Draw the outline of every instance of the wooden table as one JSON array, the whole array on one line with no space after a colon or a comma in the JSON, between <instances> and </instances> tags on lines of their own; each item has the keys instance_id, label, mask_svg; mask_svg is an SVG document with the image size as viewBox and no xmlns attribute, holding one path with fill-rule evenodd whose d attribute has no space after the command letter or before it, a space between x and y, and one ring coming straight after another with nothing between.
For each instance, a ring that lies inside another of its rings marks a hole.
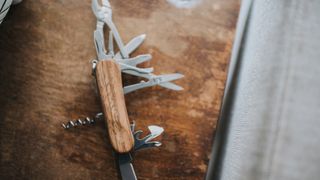
<instances>
[{"instance_id":1,"label":"wooden table","mask_svg":"<svg viewBox=\"0 0 320 180\"><path fill-rule=\"evenodd\" d=\"M65 0L58 1L42 0L32 1L26 0L11 10L0 28L0 179L10 178L45 179L115 179L117 174L110 144L103 120L90 127L82 127L67 131L60 127L62 122L80 117L92 116L101 111L100 102L96 90L94 79L91 75L91 61L95 56L93 33L96 21L91 9L91 1ZM136 153L134 164L137 175L141 179L203 179L206 170L225 82L227 68L239 6L239 0L203 0L192 8L178 8L166 1L154 0L141 0L137 1L125 0L118 1L112 0L113 18L125 43L138 34L147 33L147 38L145 42L135 54L151 53L153 58L150 64L158 74L162 73L181 72L186 78L175 82L186 89L181 92L174 92L159 87L155 87L137 91L125 96L130 120L136 120L138 129L146 130L147 126L153 124L166 128L161 140L164 145L160 148L147 150ZM126 84L136 82L136 78L125 76Z\"/></svg>"}]
</instances>

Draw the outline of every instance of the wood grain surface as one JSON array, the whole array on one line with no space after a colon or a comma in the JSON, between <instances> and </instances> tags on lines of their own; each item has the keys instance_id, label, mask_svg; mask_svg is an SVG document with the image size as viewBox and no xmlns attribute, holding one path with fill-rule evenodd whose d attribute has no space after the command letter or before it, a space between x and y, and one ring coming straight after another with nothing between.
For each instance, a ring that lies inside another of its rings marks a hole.
<instances>
[{"instance_id":1,"label":"wood grain surface","mask_svg":"<svg viewBox=\"0 0 320 180\"><path fill-rule=\"evenodd\" d=\"M106 125L111 143L114 150L120 153L126 153L133 149L134 142L133 135L131 131L130 124L125 102L122 82L120 66L113 60L108 60L104 61L97 62L96 73L96 78L103 112Z\"/></svg>"},{"instance_id":2,"label":"wood grain surface","mask_svg":"<svg viewBox=\"0 0 320 180\"><path fill-rule=\"evenodd\" d=\"M67 131L60 127L62 122L80 117L93 116L102 110L96 88L95 80L91 75L91 61L95 56L93 37L96 21L91 9L91 0L80 1L76 0L25 0L20 4L12 8L0 28L0 179L117 179L117 172L112 154L112 147L108 139L104 122L100 121L91 127L81 127ZM168 1L152 0L123 0L119 1L111 0L114 21L124 41L128 42L133 37L143 33L147 34L146 40L135 54L151 53L153 58L149 65L154 67L156 74L178 72L185 74L185 78L176 82L186 89L181 92L176 92L157 87L148 88L131 93L125 97L130 120L136 120L137 129L147 130L147 126L152 124L164 127L165 133L160 139L164 145L159 148L136 152L134 164L137 175L140 179L203 179L206 170L225 82L227 67L233 40L235 25L238 14L239 0L203 0L191 8L178 8ZM125 84L137 83L137 78L127 76L123 77Z\"/></svg>"}]
</instances>

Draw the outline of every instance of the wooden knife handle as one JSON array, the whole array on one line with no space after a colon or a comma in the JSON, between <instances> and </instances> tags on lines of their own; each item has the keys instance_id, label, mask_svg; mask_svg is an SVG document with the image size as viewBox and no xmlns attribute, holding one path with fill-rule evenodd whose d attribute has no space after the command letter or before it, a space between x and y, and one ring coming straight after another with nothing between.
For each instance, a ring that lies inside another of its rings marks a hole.
<instances>
[{"instance_id":1,"label":"wooden knife handle","mask_svg":"<svg viewBox=\"0 0 320 180\"><path fill-rule=\"evenodd\" d=\"M113 148L119 153L124 153L129 152L133 148L134 144L134 139L130 128L130 124L125 103L123 89L122 85L121 72L119 65L113 60L108 60L106 61L98 61L96 68L96 78L101 99L103 111L108 130L109 135Z\"/></svg>"}]
</instances>

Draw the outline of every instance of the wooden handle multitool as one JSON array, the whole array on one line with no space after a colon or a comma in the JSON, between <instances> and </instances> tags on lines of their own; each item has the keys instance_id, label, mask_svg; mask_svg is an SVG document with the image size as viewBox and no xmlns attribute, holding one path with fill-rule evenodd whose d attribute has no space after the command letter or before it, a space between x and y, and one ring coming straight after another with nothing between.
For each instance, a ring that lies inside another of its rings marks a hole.
<instances>
[{"instance_id":1,"label":"wooden handle multitool","mask_svg":"<svg viewBox=\"0 0 320 180\"><path fill-rule=\"evenodd\" d=\"M184 76L178 73L159 75L153 74L153 68L141 68L136 65L151 60L152 56L148 54L139 55L131 58L130 54L141 45L145 38L144 34L134 38L126 44L123 43L118 31L112 20L112 10L108 0L102 0L102 6L99 5L98 0L92 0L92 9L97 19L97 25L94 34L94 40L98 59L93 61L93 74L95 75L102 105L102 109L103 113L98 113L95 119L86 118L83 120L79 119L75 121L71 120L66 124L61 124L64 128L68 129L75 126L92 124L103 114L107 127L110 140L114 150L119 170L123 180L136 180L137 178L131 163L132 161L132 151L136 151L142 149L154 147L158 147L162 144L157 141L153 141L165 130L161 127L153 125L148 126L150 134L146 135L145 137L141 137L143 132L141 130L135 131L135 124L130 124L125 103L124 94L143 88L159 85L165 88L178 91L184 89L170 81L179 79ZM121 73L124 73L142 78L146 80L139 83L130 85L123 87L122 84ZM106 51L104 40L104 24L110 28L109 35L108 48ZM115 53L113 44L114 40L120 52Z\"/></svg>"},{"instance_id":2,"label":"wooden handle multitool","mask_svg":"<svg viewBox=\"0 0 320 180\"><path fill-rule=\"evenodd\" d=\"M118 153L127 153L133 150L141 149L147 147L151 147L159 145L159 143L151 141L151 139L157 137L164 130L160 127L150 126L148 127L151 134L145 138L139 139L140 131L134 132L134 125L130 124L125 103L124 95L131 92L139 89L158 85L171 90L182 90L183 88L171 82L171 81L179 79L183 77L183 75L178 73L159 75L153 74L153 68L141 68L136 65L151 60L152 56L148 54L139 55L135 57L130 57L130 54L141 45L145 38L144 34L138 36L129 41L127 44L123 43L118 31L112 20L112 12L110 4L108 0L102 0L102 6L99 5L98 0L92 0L92 8L97 20L96 30L94 32L94 40L98 59L93 61L93 73L96 78L97 84L101 99L103 113L98 113L95 119L86 118L83 120L79 119L75 121L71 120L66 124L62 124L63 127L67 129L71 127L82 125L93 124L96 119L103 115L106 123L110 140L114 150ZM142 78L146 80L139 83L130 85L123 87L122 84L121 73L124 73ZM106 51L104 40L104 25L108 26L110 30L109 33L108 47ZM114 40L116 42L119 52L115 53L113 44Z\"/></svg>"},{"instance_id":3,"label":"wooden handle multitool","mask_svg":"<svg viewBox=\"0 0 320 180\"><path fill-rule=\"evenodd\" d=\"M130 128L130 124L125 103L124 95L123 90L122 84L121 71L119 65L113 60L106 60L97 62L96 71L96 78L101 100L103 110L104 118L106 122L110 139L114 150L120 153L124 153L129 152L133 148L134 144L134 139Z\"/></svg>"}]
</instances>

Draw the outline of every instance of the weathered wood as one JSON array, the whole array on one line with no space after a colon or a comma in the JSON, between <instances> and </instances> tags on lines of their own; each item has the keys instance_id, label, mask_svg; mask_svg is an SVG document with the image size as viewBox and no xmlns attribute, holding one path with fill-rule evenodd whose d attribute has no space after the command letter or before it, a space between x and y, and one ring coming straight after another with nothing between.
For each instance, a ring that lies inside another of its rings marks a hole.
<instances>
[{"instance_id":1,"label":"weathered wood","mask_svg":"<svg viewBox=\"0 0 320 180\"><path fill-rule=\"evenodd\" d=\"M81 127L65 131L60 124L70 119L94 115L102 110L94 78L91 74L91 62L96 56L92 35L96 25L96 20L91 9L91 0L82 1L76 0L25 0L20 4L11 8L8 15L0 26L0 172L0 179L116 179L117 172L112 154L112 147L103 121L98 121L93 127ZM159 140L164 144L160 147L135 153L134 168L139 179L159 179L164 180L183 179L192 180L203 179L207 167L213 135L218 115L226 77L226 71L238 12L239 0L202 0L192 8L177 8L164 0L110 0L113 10L113 19L125 43L135 36L143 33L147 35L145 42L133 55L149 53L153 56L150 66L154 67L156 74L180 72L186 77L175 82L186 90L177 92L158 87L143 89L129 94L125 96L129 119L135 121L138 129L147 130L147 126L152 124L164 127L164 134ZM139 80L135 77L123 76L124 84L131 84Z\"/></svg>"},{"instance_id":2,"label":"weathered wood","mask_svg":"<svg viewBox=\"0 0 320 180\"><path fill-rule=\"evenodd\" d=\"M99 61L96 68L96 77L103 111L110 139L113 147L116 151L120 153L124 153L128 152L133 148L134 142L133 136L130 128L130 124L128 116L124 98L123 87L121 77L121 73L119 65L113 60Z\"/></svg>"}]
</instances>

